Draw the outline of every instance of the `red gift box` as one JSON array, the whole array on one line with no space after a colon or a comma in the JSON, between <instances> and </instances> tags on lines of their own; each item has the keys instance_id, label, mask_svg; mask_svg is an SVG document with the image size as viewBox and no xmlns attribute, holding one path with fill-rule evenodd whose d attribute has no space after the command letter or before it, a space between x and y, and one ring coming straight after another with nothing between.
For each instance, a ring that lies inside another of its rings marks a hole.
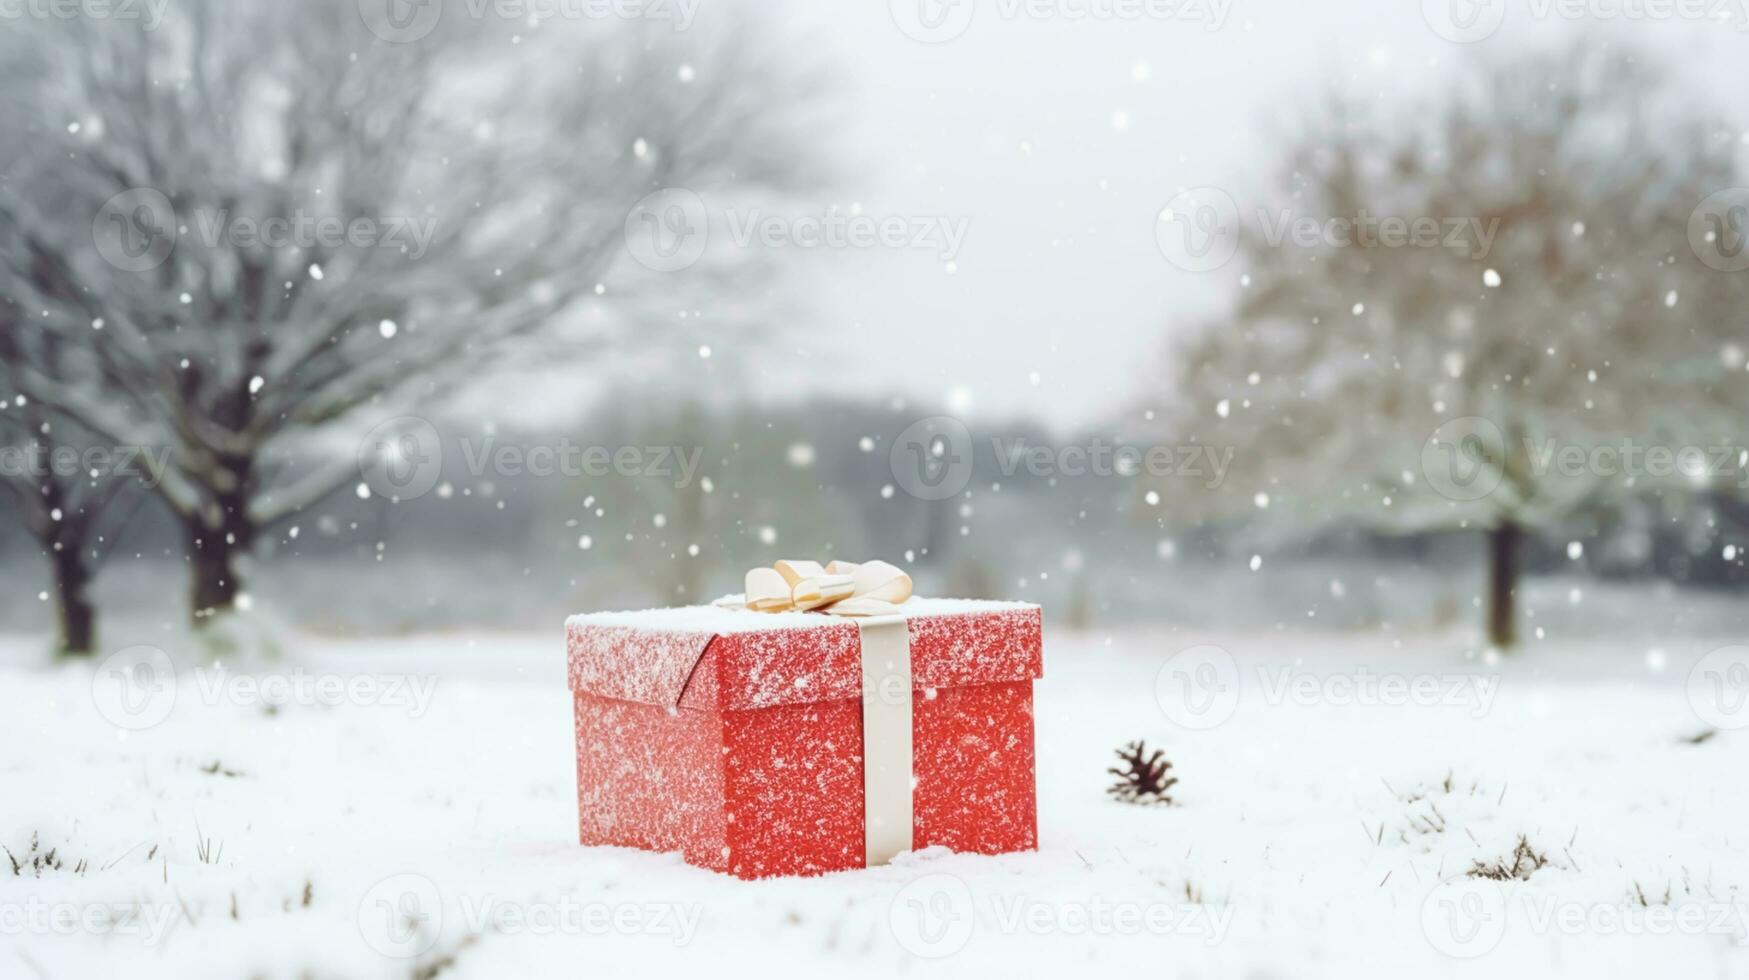
<instances>
[{"instance_id":1,"label":"red gift box","mask_svg":"<svg viewBox=\"0 0 1749 980\"><path fill-rule=\"evenodd\" d=\"M1041 610L1032 604L913 598L883 625L817 613L759 613L716 606L577 616L567 622L568 675L574 697L580 842L680 852L688 863L745 878L816 874L877 864L893 851L939 845L961 852L1000 853L1037 847L1032 681L1042 675ZM896 653L895 684L872 684L866 655L874 642ZM904 821L905 804L911 818L885 853L874 841ZM890 761L899 752L897 774L876 772ZM909 772L903 772L906 735L911 744Z\"/></svg>"}]
</instances>

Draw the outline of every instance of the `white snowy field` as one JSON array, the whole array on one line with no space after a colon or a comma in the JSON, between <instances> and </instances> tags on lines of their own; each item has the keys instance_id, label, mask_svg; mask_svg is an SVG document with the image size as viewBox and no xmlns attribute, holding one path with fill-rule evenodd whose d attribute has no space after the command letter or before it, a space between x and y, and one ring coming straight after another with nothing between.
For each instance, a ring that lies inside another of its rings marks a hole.
<instances>
[{"instance_id":1,"label":"white snowy field","mask_svg":"<svg viewBox=\"0 0 1749 980\"><path fill-rule=\"evenodd\" d=\"M917 852L888 867L816 878L744 882L690 868L673 856L577 846L570 713L559 628L540 636L435 635L371 641L301 640L284 661L243 674L185 667L140 689L95 666L33 667L40 640L0 641L0 838L18 868L0 858L0 976L332 977L725 975L986 976L1132 971L1169 976L1749 976L1749 733L1714 726L1748 722L1749 667L1731 650L1690 668L1730 636L1667 641L1653 654L1638 641L1533 645L1525 654L1490 665L1453 636L1362 633L1069 633L1047 626L1046 678L1037 685L1041 851L994 857ZM1174 807L1132 807L1106 799L1113 749L1136 737L1166 749L1179 779ZM1475 862L1511 864L1521 835L1531 848L1506 882L1467 877Z\"/></svg>"}]
</instances>

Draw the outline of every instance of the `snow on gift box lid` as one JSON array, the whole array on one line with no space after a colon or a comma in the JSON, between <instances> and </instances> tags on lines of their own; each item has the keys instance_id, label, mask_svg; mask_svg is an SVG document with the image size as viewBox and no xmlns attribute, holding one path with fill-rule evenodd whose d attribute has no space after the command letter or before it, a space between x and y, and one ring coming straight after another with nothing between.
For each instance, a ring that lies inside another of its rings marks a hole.
<instances>
[{"instance_id":1,"label":"snow on gift box lid","mask_svg":"<svg viewBox=\"0 0 1749 980\"><path fill-rule=\"evenodd\" d=\"M812 613L759 613L713 605L578 615L566 620L569 687L598 696L655 705L744 710L860 697L860 633L855 619ZM914 688L923 689L1036 679L1042 675L1041 608L1031 603L973 600L913 598L899 606L909 628ZM709 657L712 669L699 669Z\"/></svg>"}]
</instances>

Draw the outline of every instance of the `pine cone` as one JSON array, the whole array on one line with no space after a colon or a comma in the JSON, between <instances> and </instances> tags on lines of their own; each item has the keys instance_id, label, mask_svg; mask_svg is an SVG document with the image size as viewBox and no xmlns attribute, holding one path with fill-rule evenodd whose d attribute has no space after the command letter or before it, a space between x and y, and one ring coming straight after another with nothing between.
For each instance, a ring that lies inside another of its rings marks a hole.
<instances>
[{"instance_id":1,"label":"pine cone","mask_svg":"<svg viewBox=\"0 0 1749 980\"><path fill-rule=\"evenodd\" d=\"M1179 781L1165 774L1173 767L1164 757L1163 750L1156 750L1149 754L1143 741L1136 741L1115 752L1125 764L1124 768L1110 767L1107 771L1120 779L1107 792L1122 802L1143 805L1172 805L1173 801L1167 791Z\"/></svg>"}]
</instances>

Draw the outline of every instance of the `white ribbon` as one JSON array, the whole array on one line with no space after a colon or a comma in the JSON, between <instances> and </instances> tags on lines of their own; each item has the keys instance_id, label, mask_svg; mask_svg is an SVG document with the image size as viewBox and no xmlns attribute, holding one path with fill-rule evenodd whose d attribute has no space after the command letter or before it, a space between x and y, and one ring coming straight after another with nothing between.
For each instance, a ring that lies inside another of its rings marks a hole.
<instances>
[{"instance_id":1,"label":"white ribbon","mask_svg":"<svg viewBox=\"0 0 1749 980\"><path fill-rule=\"evenodd\" d=\"M863 686L863 748L865 807L865 864L870 867L888 863L896 854L913 849L913 698L908 626L903 616L858 618Z\"/></svg>"},{"instance_id":2,"label":"white ribbon","mask_svg":"<svg viewBox=\"0 0 1749 980\"><path fill-rule=\"evenodd\" d=\"M913 682L908 625L900 607L912 594L912 580L904 571L884 561L820 563L806 560L781 560L772 567L751 569L745 576L745 608L757 612L810 611L857 618L861 658L865 811L865 865L887 864L896 854L913 849Z\"/></svg>"}]
</instances>

